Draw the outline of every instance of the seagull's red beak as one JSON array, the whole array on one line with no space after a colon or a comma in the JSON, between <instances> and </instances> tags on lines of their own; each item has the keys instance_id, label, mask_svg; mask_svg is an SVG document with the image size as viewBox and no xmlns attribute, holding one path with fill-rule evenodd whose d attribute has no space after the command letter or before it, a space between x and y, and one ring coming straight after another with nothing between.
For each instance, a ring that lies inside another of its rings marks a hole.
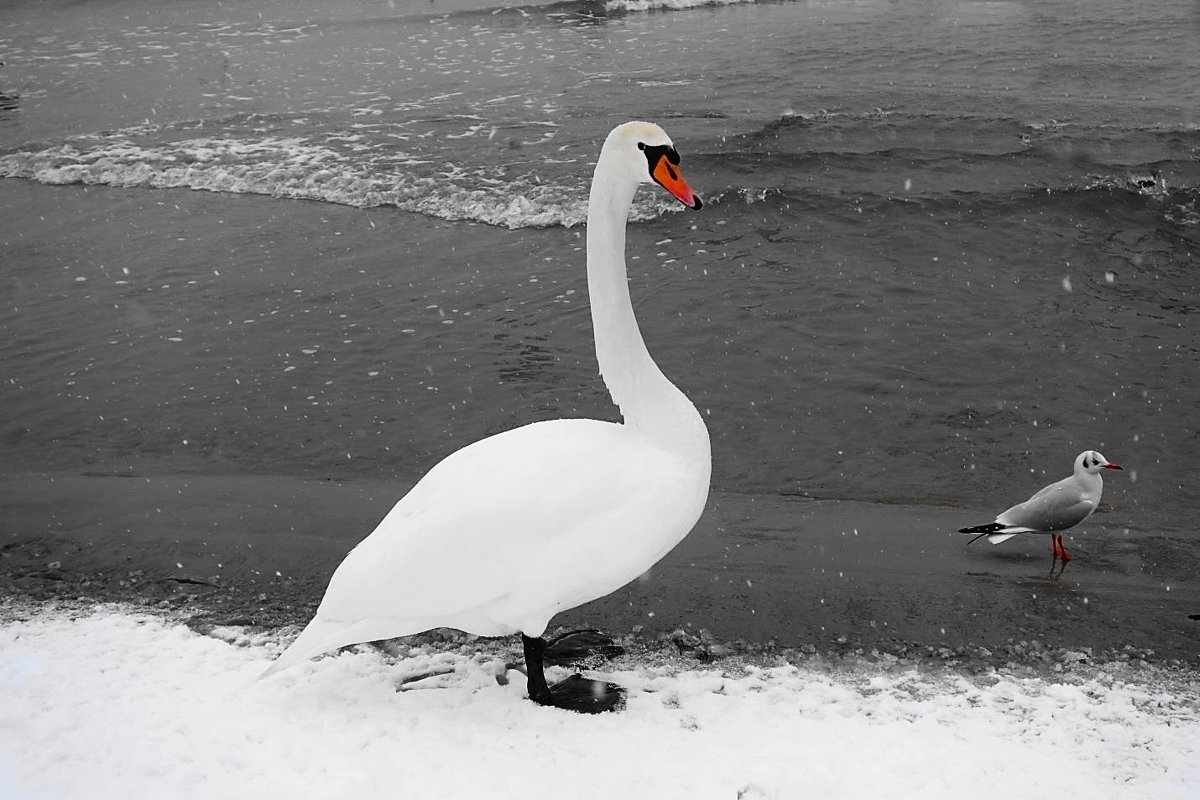
<instances>
[{"instance_id":1,"label":"seagull's red beak","mask_svg":"<svg viewBox=\"0 0 1200 800\"><path fill-rule=\"evenodd\" d=\"M1123 467L1117 464L1109 462L1105 465L1103 469L1118 470L1123 470Z\"/></svg>"},{"instance_id":2,"label":"seagull's red beak","mask_svg":"<svg viewBox=\"0 0 1200 800\"><path fill-rule=\"evenodd\" d=\"M702 201L693 191L684 178L677 164L672 164L664 152L659 158L651 173L652 178L681 202L691 208L699 210L702 206Z\"/></svg>"}]
</instances>

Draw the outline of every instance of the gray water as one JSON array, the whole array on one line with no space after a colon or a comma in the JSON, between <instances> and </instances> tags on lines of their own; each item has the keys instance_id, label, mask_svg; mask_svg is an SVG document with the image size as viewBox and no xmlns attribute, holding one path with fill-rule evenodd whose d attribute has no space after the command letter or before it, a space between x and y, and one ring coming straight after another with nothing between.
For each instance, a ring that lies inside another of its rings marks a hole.
<instances>
[{"instance_id":1,"label":"gray water","mask_svg":"<svg viewBox=\"0 0 1200 800\"><path fill-rule=\"evenodd\" d=\"M0 242L0 470L124 474L264 474L412 480L452 449L497 430L553 416L615 416L595 373L583 275L582 220L591 163L608 128L630 117L659 120L675 139L686 175L708 203L695 215L645 189L630 234L630 283L652 354L705 414L714 440L714 491L961 505L966 525L1067 474L1077 452L1094 447L1128 469L1106 484L1107 528L1135 535L1193 538L1200 403L1196 398L1196 257L1200 242L1200 23L1195 4L782 2L662 8L414 3L236 3L123 1L0 5L0 91L16 99L0 116Z\"/></svg>"}]
</instances>

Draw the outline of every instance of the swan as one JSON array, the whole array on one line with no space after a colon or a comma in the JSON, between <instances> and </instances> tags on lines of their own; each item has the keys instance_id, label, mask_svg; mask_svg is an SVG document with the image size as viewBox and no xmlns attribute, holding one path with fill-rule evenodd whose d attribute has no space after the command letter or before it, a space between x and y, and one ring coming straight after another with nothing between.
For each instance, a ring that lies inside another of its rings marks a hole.
<instances>
[{"instance_id":1,"label":"swan","mask_svg":"<svg viewBox=\"0 0 1200 800\"><path fill-rule=\"evenodd\" d=\"M997 515L994 522L963 528L958 532L977 535L968 544L986 536L991 544L998 544L1020 533L1049 533L1052 537L1052 558L1051 577L1059 558L1062 563L1061 573L1071 559L1059 532L1074 527L1090 517L1099 505L1103 487L1102 470L1123 470L1120 465L1109 461L1097 451L1087 450L1076 456L1072 475L1044 487L1025 501L1009 508Z\"/></svg>"},{"instance_id":2,"label":"swan","mask_svg":"<svg viewBox=\"0 0 1200 800\"><path fill-rule=\"evenodd\" d=\"M654 123L630 122L617 126L602 144L590 191L586 232L588 288L599 372L624 422L581 419L539 421L479 440L449 455L429 470L337 567L313 619L262 677L341 646L414 634L441 626L489 637L521 634L531 701L581 711L613 710L624 702L621 687L574 677L548 687L544 674L545 631L553 615L608 594L644 573L689 533L706 505L711 473L710 439L702 417L687 397L664 376L647 351L630 300L624 254L627 217L640 183L656 182L686 206L698 210L703 204L680 173L678 154L666 133Z\"/></svg>"}]
</instances>

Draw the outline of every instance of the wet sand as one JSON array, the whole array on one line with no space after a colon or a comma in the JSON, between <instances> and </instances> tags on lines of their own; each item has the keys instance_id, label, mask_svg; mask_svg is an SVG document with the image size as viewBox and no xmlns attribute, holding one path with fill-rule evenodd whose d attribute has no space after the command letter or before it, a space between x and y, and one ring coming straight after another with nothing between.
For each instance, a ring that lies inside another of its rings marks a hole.
<instances>
[{"instance_id":1,"label":"wet sand","mask_svg":"<svg viewBox=\"0 0 1200 800\"><path fill-rule=\"evenodd\" d=\"M1067 539L1074 558L1062 579L1048 580L1050 543L1043 537L1021 537L1001 545L973 544L954 530L987 512L953 503L915 503L717 493L694 532L645 576L611 595L557 617L555 627L591 626L650 642L671 641L702 656L736 649L797 648L807 652L1021 661L1051 651L1200 664L1200 605L1200 550L1185 540L1138 534L1105 525L1105 513L1092 518L1086 534ZM125 601L193 611L198 621L273 627L306 622L319 601L329 576L346 552L372 528L408 486L368 480L341 482L262 476L146 476L9 474L0 476L0 593L18 597Z\"/></svg>"}]
</instances>

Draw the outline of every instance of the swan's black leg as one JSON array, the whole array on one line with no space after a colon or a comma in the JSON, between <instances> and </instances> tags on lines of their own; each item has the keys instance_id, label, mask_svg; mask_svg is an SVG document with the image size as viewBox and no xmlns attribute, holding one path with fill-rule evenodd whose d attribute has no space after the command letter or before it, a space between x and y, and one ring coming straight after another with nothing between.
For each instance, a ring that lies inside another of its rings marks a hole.
<instances>
[{"instance_id":1,"label":"swan's black leg","mask_svg":"<svg viewBox=\"0 0 1200 800\"><path fill-rule=\"evenodd\" d=\"M581 713L596 713L618 710L624 706L625 691L615 684L585 678L577 673L551 687L547 685L544 673L546 642L541 637L532 638L521 634L526 663L528 682L528 692L531 700L541 705L548 705Z\"/></svg>"},{"instance_id":2,"label":"swan's black leg","mask_svg":"<svg viewBox=\"0 0 1200 800\"><path fill-rule=\"evenodd\" d=\"M553 705L553 699L544 675L544 653L546 645L545 640L539 637L531 638L522 633L521 637L527 669L529 699L541 705Z\"/></svg>"}]
</instances>

